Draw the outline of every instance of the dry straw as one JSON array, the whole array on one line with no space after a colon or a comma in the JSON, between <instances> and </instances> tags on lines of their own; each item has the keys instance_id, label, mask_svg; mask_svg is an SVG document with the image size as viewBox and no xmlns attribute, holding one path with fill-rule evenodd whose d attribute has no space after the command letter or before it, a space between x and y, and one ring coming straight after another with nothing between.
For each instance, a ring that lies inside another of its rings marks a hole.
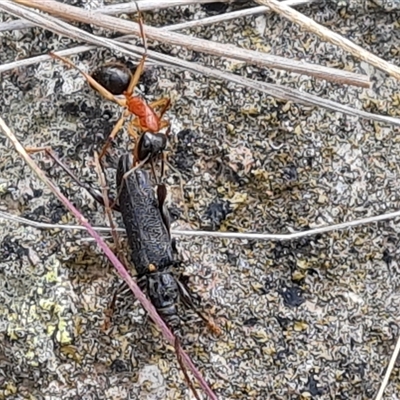
<instances>
[{"instance_id":1,"label":"dry straw","mask_svg":"<svg viewBox=\"0 0 400 400\"><path fill-rule=\"evenodd\" d=\"M218 15L197 20L190 21L174 25L178 29L182 29L207 25L229 20L264 13L271 10L267 7L263 6L259 6ZM165 0L161 1L149 0L140 0L140 11L150 11L179 6L183 6L193 4L205 4L213 2L215 0ZM114 5L108 5L92 11L110 15L115 15L125 13L134 13L137 11L135 2L130 2ZM0 23L0 32L17 30L29 28L36 26L34 23L19 19L17 20ZM289 6L294 6L312 3L317 0L286 0L282 1ZM221 0L221 4L230 0ZM170 27L165 27L161 29L167 29Z\"/></svg>"},{"instance_id":2,"label":"dry straw","mask_svg":"<svg viewBox=\"0 0 400 400\"><path fill-rule=\"evenodd\" d=\"M317 35L323 39L339 47L353 55L353 56L370 64L392 76L399 80L400 80L400 68L371 53L347 39L317 23L311 19L282 3L276 0L255 0L259 3L269 7L274 11L298 25L303 29L311 32Z\"/></svg>"},{"instance_id":3,"label":"dry straw","mask_svg":"<svg viewBox=\"0 0 400 400\"><path fill-rule=\"evenodd\" d=\"M262 233L230 232L201 231L183 230L171 230L172 236L213 237L223 239L261 240L272 241L287 241L296 240L303 237L307 237L330 232L348 229L377 222L393 219L400 217L400 211L373 216L332 225L323 226L303 231L297 232L276 234ZM40 229L54 229L77 230L84 230L85 228L78 225L73 225L51 224L34 221L1 211L0 212L0 218ZM111 227L92 227L99 232L111 232ZM125 232L125 228L115 228L119 232Z\"/></svg>"},{"instance_id":4,"label":"dry straw","mask_svg":"<svg viewBox=\"0 0 400 400\"><path fill-rule=\"evenodd\" d=\"M146 25L146 36L150 39L176 46L181 46L189 49L222 57L226 57L262 67L274 68L302 74L338 83L369 88L371 84L367 76L336 69L271 55L241 48L228 44L223 44L180 34ZM116 32L140 36L140 29L137 23L98 13L94 13L90 11L49 0L45 2L38 0L14 0L14 2L30 7L34 7L60 18L91 24ZM0 5L0 9L15 15L28 19L30 18L22 7L16 8L12 2L4 0Z\"/></svg>"}]
</instances>

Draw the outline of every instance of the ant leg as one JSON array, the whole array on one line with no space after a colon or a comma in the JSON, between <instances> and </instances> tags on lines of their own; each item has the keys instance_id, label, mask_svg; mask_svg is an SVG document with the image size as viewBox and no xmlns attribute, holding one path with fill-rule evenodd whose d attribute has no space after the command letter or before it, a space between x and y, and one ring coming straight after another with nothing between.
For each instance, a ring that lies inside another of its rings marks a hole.
<instances>
[{"instance_id":1,"label":"ant leg","mask_svg":"<svg viewBox=\"0 0 400 400\"><path fill-rule=\"evenodd\" d=\"M171 102L170 98L162 98L160 99L150 103L149 106L153 109L157 107L162 107L161 111L159 113L159 119L161 120L163 116L170 107L171 106Z\"/></svg>"},{"instance_id":2,"label":"ant leg","mask_svg":"<svg viewBox=\"0 0 400 400\"><path fill-rule=\"evenodd\" d=\"M142 39L144 48L144 52L140 62L131 78L129 85L125 93L124 93L126 97L131 97L136 86L142 74L144 69L144 65L148 55L147 43L144 31L143 17L140 11L138 4L135 2L139 17L139 21L138 22L140 30L140 35Z\"/></svg>"},{"instance_id":3,"label":"ant leg","mask_svg":"<svg viewBox=\"0 0 400 400\"><path fill-rule=\"evenodd\" d=\"M163 117L167 110L170 108L171 104L171 100L168 98L162 98L160 99L149 104L149 105L153 110L157 107L161 107L161 109L158 113L159 124L160 130L166 127L167 127L171 126L168 120L162 120ZM165 134L168 136L169 132Z\"/></svg>"},{"instance_id":4,"label":"ant leg","mask_svg":"<svg viewBox=\"0 0 400 400\"><path fill-rule=\"evenodd\" d=\"M79 68L69 60L53 53L49 53L51 57L55 58L60 60L72 68L78 70L85 78L90 85L104 97L108 100L112 101L116 103L122 107L125 107L127 102L126 99L118 99L110 92L101 85L94 79L88 74ZM112 132L107 140L106 144L104 145L100 154L100 160L104 157L105 153L112 141L115 137L122 126L124 120L128 114L130 113L126 111L117 123Z\"/></svg>"},{"instance_id":5,"label":"ant leg","mask_svg":"<svg viewBox=\"0 0 400 400\"><path fill-rule=\"evenodd\" d=\"M142 74L144 69L144 64L148 54L144 54L140 62L131 78L129 85L127 89L124 93L125 97L127 98L131 97L136 86L137 85Z\"/></svg>"},{"instance_id":6,"label":"ant leg","mask_svg":"<svg viewBox=\"0 0 400 400\"><path fill-rule=\"evenodd\" d=\"M133 125L134 126L139 128L139 126L135 124L139 121L134 120L127 126L128 134L134 139L135 145L133 152L133 163L134 165L141 160L139 160L139 153L138 155L139 148L138 144L139 144L141 136L139 136L137 132L133 129Z\"/></svg>"},{"instance_id":7,"label":"ant leg","mask_svg":"<svg viewBox=\"0 0 400 400\"><path fill-rule=\"evenodd\" d=\"M127 125L128 134L134 139L135 143L135 146L138 143L139 137L138 133L133 129L134 125L136 127L140 127L134 123L136 121L131 121L131 123Z\"/></svg>"},{"instance_id":8,"label":"ant leg","mask_svg":"<svg viewBox=\"0 0 400 400\"><path fill-rule=\"evenodd\" d=\"M146 164L150 157L150 155L148 155L145 159L140 161L137 165L132 168L123 175L123 179L125 180L136 170Z\"/></svg>"},{"instance_id":9,"label":"ant leg","mask_svg":"<svg viewBox=\"0 0 400 400\"><path fill-rule=\"evenodd\" d=\"M153 108L158 107L163 107L167 109L170 107L171 103L171 102L170 98L165 97L154 101L148 104Z\"/></svg>"},{"instance_id":10,"label":"ant leg","mask_svg":"<svg viewBox=\"0 0 400 400\"><path fill-rule=\"evenodd\" d=\"M104 332L108 331L111 325L111 319L114 313L117 296L117 291L115 291L111 301L108 306L106 310L104 311L105 317L104 321L101 327L101 330Z\"/></svg>"},{"instance_id":11,"label":"ant leg","mask_svg":"<svg viewBox=\"0 0 400 400\"><path fill-rule=\"evenodd\" d=\"M128 110L125 110L125 111L121 117L117 122L112 131L108 137L106 143L104 144L102 149L100 153L99 160L101 160L104 156L108 148L117 135L119 131L122 127L125 120L129 114L130 114Z\"/></svg>"},{"instance_id":12,"label":"ant leg","mask_svg":"<svg viewBox=\"0 0 400 400\"><path fill-rule=\"evenodd\" d=\"M92 189L89 184L83 183L76 177L73 173L57 156L53 150L50 146L46 146L44 147L27 147L25 148L26 152L31 153L44 152L58 164L80 187L84 188L89 191L92 190Z\"/></svg>"},{"instance_id":13,"label":"ant leg","mask_svg":"<svg viewBox=\"0 0 400 400\"><path fill-rule=\"evenodd\" d=\"M169 108L170 108L171 104L171 100L168 98L160 112L159 117L160 121L164 115Z\"/></svg>"},{"instance_id":14,"label":"ant leg","mask_svg":"<svg viewBox=\"0 0 400 400\"><path fill-rule=\"evenodd\" d=\"M94 79L88 74L79 68L69 60L54 53L50 52L49 55L54 58L60 60L72 68L73 68L80 72L85 78L90 86L91 86L97 91L104 97L108 100L112 101L118 104L123 107L127 106L126 105L126 100L117 98L110 92L101 85Z\"/></svg>"},{"instance_id":15,"label":"ant leg","mask_svg":"<svg viewBox=\"0 0 400 400\"><path fill-rule=\"evenodd\" d=\"M147 55L148 50L147 46L147 42L144 30L144 21L143 16L139 8L139 6L137 2L136 1L132 1L134 2L138 13L139 21L138 20L140 30L140 34L143 41L144 51L145 49L145 54Z\"/></svg>"},{"instance_id":16,"label":"ant leg","mask_svg":"<svg viewBox=\"0 0 400 400\"><path fill-rule=\"evenodd\" d=\"M153 158L150 158L150 165L153 176L155 179L155 181L157 185L161 184L161 180L156 178L158 177L157 176L155 171L154 160Z\"/></svg>"},{"instance_id":17,"label":"ant leg","mask_svg":"<svg viewBox=\"0 0 400 400\"><path fill-rule=\"evenodd\" d=\"M136 170L140 168L149 160L149 156L146 157L146 158L139 163L124 174L121 180L118 188L118 192L115 200L111 207L112 208L114 209L115 203L118 199L120 195L123 188L124 183L127 178ZM118 206L118 210L119 212L119 208Z\"/></svg>"},{"instance_id":18,"label":"ant leg","mask_svg":"<svg viewBox=\"0 0 400 400\"><path fill-rule=\"evenodd\" d=\"M161 165L160 180L162 181L164 180L165 172L165 164L167 163L166 154L164 151L161 155Z\"/></svg>"},{"instance_id":19,"label":"ant leg","mask_svg":"<svg viewBox=\"0 0 400 400\"><path fill-rule=\"evenodd\" d=\"M165 151L163 151L157 156L160 158L161 162L161 170L159 179L157 179L155 171L154 162L152 158L151 162L151 166L153 175L155 177L156 181L157 184L160 185L162 181L163 182L165 174L165 170L166 156ZM164 135L167 139L168 139L171 129L169 125L168 128Z\"/></svg>"},{"instance_id":20,"label":"ant leg","mask_svg":"<svg viewBox=\"0 0 400 400\"><path fill-rule=\"evenodd\" d=\"M191 390L193 394L196 399L200 399L200 398L192 382L189 377L186 366L182 359L182 350L183 352L178 336L176 334L174 346L177 359L179 365L183 373L185 381L188 386Z\"/></svg>"}]
</instances>

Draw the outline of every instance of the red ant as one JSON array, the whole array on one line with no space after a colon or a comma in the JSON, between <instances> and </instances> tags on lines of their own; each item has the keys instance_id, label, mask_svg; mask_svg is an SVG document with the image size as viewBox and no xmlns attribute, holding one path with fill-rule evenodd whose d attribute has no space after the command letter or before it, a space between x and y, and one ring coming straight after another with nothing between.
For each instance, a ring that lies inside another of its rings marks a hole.
<instances>
[{"instance_id":1,"label":"red ant","mask_svg":"<svg viewBox=\"0 0 400 400\"><path fill-rule=\"evenodd\" d=\"M125 174L125 178L136 169L150 161L153 175L159 185L164 175L164 168L166 164L179 175L181 192L183 197L182 177L167 161L164 153L170 132L170 122L162 118L172 103L170 99L165 97L148 104L143 97L132 95L144 70L144 66L148 53L142 15L138 7L140 33L143 41L144 51L140 62L133 75L122 63L110 63L99 68L92 76L86 73L76 66L69 60L53 53L49 54L55 58L78 70L92 87L107 99L116 103L126 109L114 127L99 155L99 161L104 156L108 148L122 127L126 118L131 114L136 116L127 126L129 135L135 139L135 147L133 157L135 163L130 171ZM161 167L160 178L156 178L154 159L161 159ZM125 99L120 99L114 95L124 94ZM188 212L185 205L185 215L188 220ZM167 127L166 133L162 133L159 131ZM139 139L134 127L140 132ZM155 108L161 108L157 114Z\"/></svg>"},{"instance_id":2,"label":"red ant","mask_svg":"<svg viewBox=\"0 0 400 400\"><path fill-rule=\"evenodd\" d=\"M140 96L133 95L134 90L143 72L145 61L148 55L147 45L144 31L142 14L137 6L139 17L139 22L140 32L144 47L144 52L140 62L133 75L131 73L129 84L126 90L123 90L124 99L120 99L114 96L115 91L105 84L110 90L107 89L91 76L80 69L69 60L50 52L51 56L62 61L71 67L77 69L85 78L89 84L91 86L107 99L116 103L126 109L116 124L108 138L99 156L100 161L105 154L109 146L114 139L121 128L126 118L131 114L136 116L128 126L128 134L133 137L136 143L134 157L137 163L144 160L140 158L140 148L136 132L133 128L137 128L141 133L139 140L140 142L146 133L154 134L157 136L164 135L163 141L166 145L166 140L169 134L169 128L165 134L159 133L162 129L170 126L169 121L163 119L163 116L170 106L171 102L169 98L162 98L154 102L148 103ZM157 150L157 154L161 154L165 147ZM155 108L161 108L157 115Z\"/></svg>"}]
</instances>

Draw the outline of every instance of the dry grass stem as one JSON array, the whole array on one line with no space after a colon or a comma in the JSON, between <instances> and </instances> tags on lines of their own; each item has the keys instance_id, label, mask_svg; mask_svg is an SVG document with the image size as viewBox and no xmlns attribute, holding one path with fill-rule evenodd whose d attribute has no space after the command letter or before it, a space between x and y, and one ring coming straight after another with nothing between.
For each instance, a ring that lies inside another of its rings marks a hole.
<instances>
[{"instance_id":1,"label":"dry grass stem","mask_svg":"<svg viewBox=\"0 0 400 400\"><path fill-rule=\"evenodd\" d=\"M216 0L165 0L161 1L153 0L139 0L138 3L141 11L151 11L156 9L160 9L193 4L205 4L214 2ZM97 9L93 9L92 12L110 15L126 14L138 12L137 11L135 2L129 2L120 4L108 5ZM19 19L2 23L0 23L0 32L17 30L35 27L35 23ZM302 0L292 0L288 2L296 3L297 2L301 2ZM227 2L231 0L220 0L220 2ZM303 0L304 4L308 0ZM312 1L316 0L310 0L308 2Z\"/></svg>"},{"instance_id":2,"label":"dry grass stem","mask_svg":"<svg viewBox=\"0 0 400 400\"><path fill-rule=\"evenodd\" d=\"M172 333L158 314L154 307L143 293L122 264L111 250L86 219L61 192L55 184L47 178L43 171L39 168L0 116L0 129L4 134L8 140L12 143L16 150L37 176L51 191L75 217L82 226L87 230L110 261L114 266L123 280L127 283L131 290L163 334L170 344L174 345L176 340ZM185 363L195 376L203 390L212 399L217 399L215 395L209 387L202 376L186 353L180 349L180 354Z\"/></svg>"},{"instance_id":3,"label":"dry grass stem","mask_svg":"<svg viewBox=\"0 0 400 400\"><path fill-rule=\"evenodd\" d=\"M275 68L311 76L333 82L369 88L371 84L367 76L327 67L301 62L250 50L242 49L233 45L219 43L171 32L158 28L146 26L146 37L150 39L176 46L182 46L192 50L210 54L217 56L226 57L263 67ZM75 21L91 24L120 33L140 35L140 29L137 23L97 13L49 0L45 2L38 0L14 0L15 3L37 8L59 17ZM5 11L24 18L27 10L21 6L19 10L9 1L3 0L0 7Z\"/></svg>"},{"instance_id":4,"label":"dry grass stem","mask_svg":"<svg viewBox=\"0 0 400 400\"><path fill-rule=\"evenodd\" d=\"M94 35L84 31L70 24L47 15L43 15L38 12L30 10L24 7L19 6L7 1L8 2L0 3L0 10L3 9L7 12L15 16L22 16L27 19L33 21L38 25L45 29L47 29L58 34L73 38L79 41L85 41L97 45L106 47L118 52L123 53L135 58L137 55L128 50L124 47L121 47L119 43L113 40Z\"/></svg>"},{"instance_id":5,"label":"dry grass stem","mask_svg":"<svg viewBox=\"0 0 400 400\"><path fill-rule=\"evenodd\" d=\"M150 0L140 0L136 2L135 1L105 6L103 8L97 9L94 11L104 14L114 15L121 14L128 14L137 12L137 4L141 11L149 11L162 9L180 6L184 6L194 4L205 4L215 2L215 0ZM231 1L229 0L218 0L222 3Z\"/></svg>"},{"instance_id":6,"label":"dry grass stem","mask_svg":"<svg viewBox=\"0 0 400 400\"><path fill-rule=\"evenodd\" d=\"M241 18L258 14L262 14L270 11L269 7L262 6L257 7L253 7L241 10L226 13L214 16L204 18L196 20L193 20L177 24L162 27L159 29L168 30L179 30L208 25L214 24L230 20L235 19ZM289 6L294 6L301 5L314 2L316 0L287 0L282 1ZM1 23L0 25L0 33L1 31Z\"/></svg>"},{"instance_id":7,"label":"dry grass stem","mask_svg":"<svg viewBox=\"0 0 400 400\"><path fill-rule=\"evenodd\" d=\"M382 400L384 393L386 387L388 383L395 364L400 352L400 336L397 341L396 346L393 353L386 371L384 378L382 382L378 393L375 399L376 400Z\"/></svg>"},{"instance_id":8,"label":"dry grass stem","mask_svg":"<svg viewBox=\"0 0 400 400\"><path fill-rule=\"evenodd\" d=\"M183 236L214 237L224 239L236 239L261 240L284 241L295 240L303 237L312 236L333 231L347 229L354 227L392 219L400 217L400 211L394 212L341 223L333 225L324 226L299 232L294 232L287 234L246 233L238 232L223 232L203 231L181 230L171 230L172 236ZM12 214L0 211L0 218L34 227L40 229L57 229L84 230L84 227L77 225L63 225L43 223L16 216ZM106 227L94 227L92 228L100 232L110 232L112 228ZM116 228L116 231L125 232L124 228Z\"/></svg>"},{"instance_id":9,"label":"dry grass stem","mask_svg":"<svg viewBox=\"0 0 400 400\"><path fill-rule=\"evenodd\" d=\"M381 115L358 110L331 100L325 99L315 95L305 93L298 90L289 88L279 85L256 81L227 72L217 70L202 66L188 61L177 59L176 58L149 50L149 59L158 61L158 64L164 65L168 65L167 62L174 67L206 75L218 79L226 80L264 93L285 101L291 101L305 105L321 107L336 112L340 112L344 114L394 125L400 126L400 119L388 116ZM39 62L51 59L49 55L42 55L32 58L18 61L0 66L0 73L15 68L30 65ZM71 55L94 49L96 47L90 46L80 46L75 48L57 52L56 54L64 56ZM139 53L142 49L132 45L125 44L124 47L129 48ZM132 57L136 59L140 59L140 55L132 53ZM126 37L122 37L121 40Z\"/></svg>"},{"instance_id":10,"label":"dry grass stem","mask_svg":"<svg viewBox=\"0 0 400 400\"><path fill-rule=\"evenodd\" d=\"M179 30L183 29L203 26L239 18L265 13L271 10L267 7L261 6L225 13L223 14L204 18L167 26L160 28L167 30ZM180 5L185 5L194 3L201 4L212 2L213 0L198 0L189 3L185 0L185 4L174 4L178 1L168 1L163 3L159 3L152 1L143 0L138 2L141 11L146 11ZM35 27L37 24L23 20L14 20L9 22L0 23L0 32L17 30ZM92 11L94 11L110 15L117 14L112 12L114 8L128 5L129 3L124 3L122 4L107 6ZM286 0L282 1L289 6L294 6L307 4L317 1L315 0ZM135 10L131 12L137 12Z\"/></svg>"},{"instance_id":11,"label":"dry grass stem","mask_svg":"<svg viewBox=\"0 0 400 400\"><path fill-rule=\"evenodd\" d=\"M365 111L356 109L331 100L322 98L316 95L305 93L295 89L283 87L279 85L262 82L247 80L247 86L257 90L261 91L279 99L292 101L296 103L324 108L332 111L367 119L390 124L400 126L400 119L383 115L370 113ZM231 80L235 82L243 85L246 78L238 77L239 79L234 80L235 75L232 74Z\"/></svg>"},{"instance_id":12,"label":"dry grass stem","mask_svg":"<svg viewBox=\"0 0 400 400\"><path fill-rule=\"evenodd\" d=\"M400 68L390 63L371 53L347 39L336 33L320 25L311 19L282 3L276 0L255 0L260 4L267 6L284 17L297 24L303 29L311 32L317 35L321 38L339 47L353 55L353 56L366 62L394 77L400 81Z\"/></svg>"},{"instance_id":13,"label":"dry grass stem","mask_svg":"<svg viewBox=\"0 0 400 400\"><path fill-rule=\"evenodd\" d=\"M187 70L209 76L215 78L229 81L264 93L285 101L292 101L295 103L320 107L336 112L341 112L345 114L400 126L400 119L392 117L375 114L355 109L331 100L325 99L315 95L305 93L296 89L289 88L279 85L252 80L235 74L210 68L149 50L148 53L151 58L162 64L168 63L176 68ZM122 44L120 45L135 52L139 48L129 44Z\"/></svg>"},{"instance_id":14,"label":"dry grass stem","mask_svg":"<svg viewBox=\"0 0 400 400\"><path fill-rule=\"evenodd\" d=\"M286 101L291 101L302 104L322 107L333 111L395 125L400 125L400 119L382 115L370 113L352 108L330 100L325 99L293 89L273 84L255 81L233 74L209 68L152 51L149 51L150 59L157 60L163 64L167 62L178 68L182 68L207 75L214 78L227 80L265 93ZM90 42L106 46L118 47L118 50L128 54L134 58L138 58L143 49L132 45L124 44L119 44L113 40L100 38L60 21L59 25L56 23L52 24L54 31L64 34L69 37L77 37ZM69 55L76 51L85 51L93 49L93 47L87 46L81 46L75 49L65 50L59 53L61 55ZM29 63L49 59L48 56L43 55L30 60ZM28 64L26 60L21 60L12 65L14 67ZM10 69L10 65L0 66L0 72Z\"/></svg>"},{"instance_id":15,"label":"dry grass stem","mask_svg":"<svg viewBox=\"0 0 400 400\"><path fill-rule=\"evenodd\" d=\"M80 230L86 230L86 228L80 225L73 225L55 224L45 223L34 221L14 215L6 212L0 211L0 218L17 223L23 224L29 226L40 229L45 229ZM94 227L92 228L98 232L110 232L112 228L108 227ZM116 228L116 232L125 232L125 228Z\"/></svg>"}]
</instances>

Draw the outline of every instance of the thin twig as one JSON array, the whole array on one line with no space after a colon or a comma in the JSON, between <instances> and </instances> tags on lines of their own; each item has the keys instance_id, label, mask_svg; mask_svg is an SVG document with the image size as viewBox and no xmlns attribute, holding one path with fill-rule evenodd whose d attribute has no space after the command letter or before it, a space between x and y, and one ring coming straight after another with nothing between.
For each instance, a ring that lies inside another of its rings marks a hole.
<instances>
[{"instance_id":1,"label":"thin twig","mask_svg":"<svg viewBox=\"0 0 400 400\"><path fill-rule=\"evenodd\" d=\"M246 9L229 12L214 16L204 18L167 26L160 28L167 30L179 30L196 27L214 24L240 18L251 16L258 14L263 14L267 12L271 11L268 7L262 6L253 7ZM284 0L282 2L291 7L301 5L312 3L317 0ZM1 30L1 23L0 25L0 32Z\"/></svg>"},{"instance_id":2,"label":"thin twig","mask_svg":"<svg viewBox=\"0 0 400 400\"><path fill-rule=\"evenodd\" d=\"M112 50L126 54L133 57L137 55L123 47L116 41L91 34L70 24L48 15L43 15L36 11L33 11L24 7L19 6L7 1L0 2L0 10L4 9L12 15L20 15L29 20L33 21L38 25L53 32L72 38L76 39L79 41L85 41L89 43L110 48Z\"/></svg>"},{"instance_id":3,"label":"thin twig","mask_svg":"<svg viewBox=\"0 0 400 400\"><path fill-rule=\"evenodd\" d=\"M302 237L306 237L338 230L346 229L358 226L392 219L400 217L400 211L379 215L337 224L319 227L313 229L285 234L252 233L230 232L199 231L187 230L171 230L171 234L174 236L213 237L224 239L262 240L283 241L295 240ZM86 229L78 225L63 225L43 223L16 216L15 215L0 211L0 218L34 227L40 229L54 229L83 230ZM110 232L110 227L93 227L97 232ZM125 232L124 228L115 228L119 232Z\"/></svg>"},{"instance_id":4,"label":"thin twig","mask_svg":"<svg viewBox=\"0 0 400 400\"><path fill-rule=\"evenodd\" d=\"M267 7L263 6L259 6L246 9L229 12L218 15L167 26L160 28L167 30L178 30L207 25L250 16L265 13L271 10ZM146 11L176 6L179 1L173 0L174 1L166 0L163 3L152 0L143 0L138 2L139 7L141 11ZM14 20L9 22L0 23L0 32L17 30L35 27L37 24L23 20ZM111 15L119 14L113 10L118 6L125 6L132 3L123 3L121 4L113 5L94 10L92 11ZM292 7L300 5L309 4L318 1L316 0L285 0L282 2ZM213 0L196 0L189 2L189 0L183 0L184 4L180 4L178 5L197 4L203 4L215 1ZM226 2L230 0L224 0L220 2Z\"/></svg>"},{"instance_id":5,"label":"thin twig","mask_svg":"<svg viewBox=\"0 0 400 400\"><path fill-rule=\"evenodd\" d=\"M191 390L196 399L196 400L200 400L199 396L188 374L185 366L182 360L181 355L181 349L182 351L178 337L176 337L175 346L175 350L177 358L178 363L184 375L184 378L186 383Z\"/></svg>"},{"instance_id":6,"label":"thin twig","mask_svg":"<svg viewBox=\"0 0 400 400\"><path fill-rule=\"evenodd\" d=\"M383 380L380 387L379 391L375 400L381 400L383 396L384 392L389 380L391 374L395 365L395 364L400 352L400 336L397 341L396 346L393 353L388 366Z\"/></svg>"},{"instance_id":7,"label":"thin twig","mask_svg":"<svg viewBox=\"0 0 400 400\"><path fill-rule=\"evenodd\" d=\"M137 2L133 1L124 3L105 6L100 9L96 9L95 11L103 14L107 14L111 15L137 13L137 6L138 4L141 11L149 11L162 9L179 6L183 6L195 4L203 4L215 2L215 0L140 0ZM232 0L217 0L222 3L226 2L230 2Z\"/></svg>"},{"instance_id":8,"label":"thin twig","mask_svg":"<svg viewBox=\"0 0 400 400\"><path fill-rule=\"evenodd\" d=\"M53 59L47 54L42 55L24 59L15 61L6 64L0 65L0 74L8 71L14 69L24 67L45 61ZM57 55L62 56L69 56L89 51L93 50L97 48L97 46L78 46L73 48L59 51L56 52Z\"/></svg>"},{"instance_id":9,"label":"thin twig","mask_svg":"<svg viewBox=\"0 0 400 400\"><path fill-rule=\"evenodd\" d=\"M101 166L97 152L94 153L94 158L98 177L99 177L100 186L102 191L102 195L104 203L104 207L109 223L114 243L116 247L116 251L117 255L121 256L121 249L119 237L116 231L116 227L113 219L108 195L108 191L105 176Z\"/></svg>"},{"instance_id":10,"label":"thin twig","mask_svg":"<svg viewBox=\"0 0 400 400\"><path fill-rule=\"evenodd\" d=\"M260 4L270 7L274 11L300 26L304 30L309 31L317 35L323 39L337 46L350 53L355 57L368 63L383 71L399 80L400 80L400 68L371 53L347 39L319 24L310 18L287 6L276 0L255 0Z\"/></svg>"},{"instance_id":11,"label":"thin twig","mask_svg":"<svg viewBox=\"0 0 400 400\"><path fill-rule=\"evenodd\" d=\"M17 151L37 176L52 192L75 217L81 225L83 225L116 269L119 274L128 285L133 293L156 324L170 344L175 345L175 338L173 334L161 318L152 304L145 296L119 260L103 240L84 217L62 193L54 183L48 179L42 170L38 167L34 161L25 150L21 144L0 116L0 129L11 142ZM215 395L208 385L187 354L182 349L181 355L186 364L198 381L205 393L213 399L217 399Z\"/></svg>"},{"instance_id":12,"label":"thin twig","mask_svg":"<svg viewBox=\"0 0 400 400\"><path fill-rule=\"evenodd\" d=\"M141 11L150 11L179 6L184 6L194 4L205 4L214 2L216 0L161 0L163 1L155 0L139 0L138 3ZM108 5L92 10L92 12L110 15L127 14L134 13L137 11L135 2L129 2L127 3ZM18 30L35 27L37 24L19 19L16 20L0 23L0 32ZM297 0L300 4L316 0ZM221 3L231 1L229 0L219 0ZM296 2L296 0L291 0L292 2Z\"/></svg>"},{"instance_id":13,"label":"thin twig","mask_svg":"<svg viewBox=\"0 0 400 400\"><path fill-rule=\"evenodd\" d=\"M51 229L74 230L86 230L86 228L80 225L51 224L49 223L38 222L11 214L6 212L0 211L0 218L33 227L39 229ZM98 232L110 232L112 228L108 227L93 227L94 230ZM125 232L125 228L116 228L116 232Z\"/></svg>"},{"instance_id":14,"label":"thin twig","mask_svg":"<svg viewBox=\"0 0 400 400\"><path fill-rule=\"evenodd\" d=\"M262 6L258 7L254 7L246 10L242 10L197 20L165 26L159 29L173 31L190 27L199 26L210 24L236 18L243 16L269 11L268 7ZM14 61L7 64L0 65L0 73L2 73L17 68L30 65L51 59L50 55L44 54L46 55L37 56L26 59ZM56 55L64 56L68 56L93 50L97 48L97 46L77 46L77 47L65 50L58 51ZM286 0L283 2L288 5L292 6L314 2L315 0ZM119 41L126 41L136 37L132 35L126 35L113 39ZM132 50L138 53L137 58L141 57L142 48L134 46L133 45ZM79 30L81 35L85 40L90 42L90 36L85 37L85 31ZM141 6L149 6L148 0L143 0L139 2ZM65 35L71 31L67 28L60 33ZM190 62L193 66L191 69L197 72L195 68L196 64ZM76 35L69 35L68 37L76 38ZM102 45L107 46L107 42ZM163 59L165 59L164 55L162 55Z\"/></svg>"},{"instance_id":15,"label":"thin twig","mask_svg":"<svg viewBox=\"0 0 400 400\"><path fill-rule=\"evenodd\" d=\"M333 82L368 88L372 85L368 76L346 71L284 58L241 48L228 44L223 44L180 34L149 26L145 26L147 38L172 45L185 47L192 50L223 57L227 57L263 67L275 68L311 76ZM44 2L40 0L14 0L14 3L23 4L29 7L34 7L53 15L70 20L91 24L117 32L140 36L140 29L137 23L89 11L50 0ZM27 12L26 8L17 6L9 1L3 0L0 4L0 8L16 16L20 16L32 21L32 14Z\"/></svg>"}]
</instances>

